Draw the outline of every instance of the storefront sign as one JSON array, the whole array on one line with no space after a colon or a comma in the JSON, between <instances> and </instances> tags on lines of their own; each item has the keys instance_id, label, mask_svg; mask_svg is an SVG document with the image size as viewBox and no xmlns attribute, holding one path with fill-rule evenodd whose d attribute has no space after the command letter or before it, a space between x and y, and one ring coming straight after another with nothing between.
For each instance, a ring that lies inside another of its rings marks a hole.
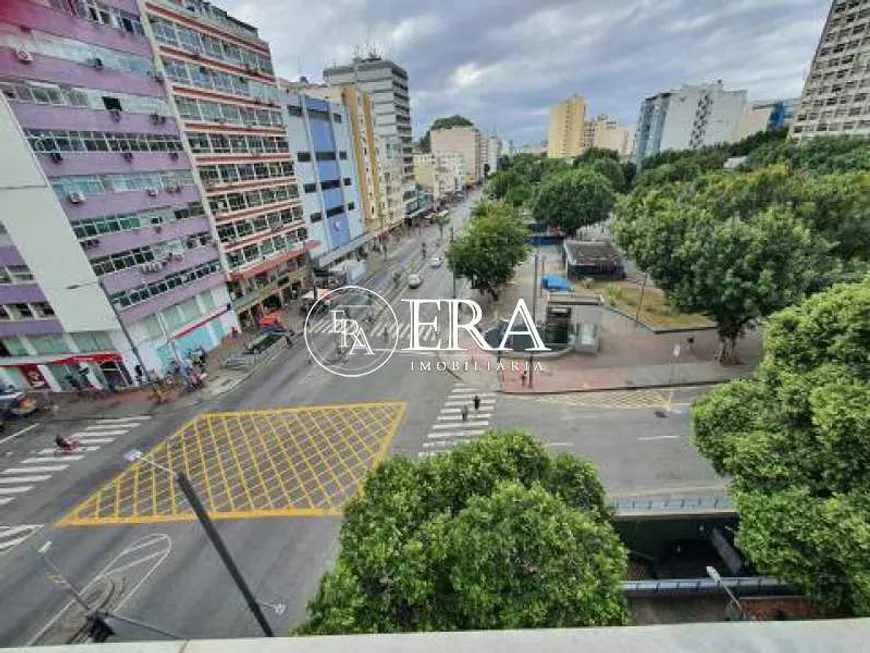
<instances>
[{"instance_id":1,"label":"storefront sign","mask_svg":"<svg viewBox=\"0 0 870 653\"><path fill-rule=\"evenodd\" d=\"M17 366L24 375L31 388L38 389L49 388L48 384L37 365L33 364L25 364Z\"/></svg>"}]
</instances>

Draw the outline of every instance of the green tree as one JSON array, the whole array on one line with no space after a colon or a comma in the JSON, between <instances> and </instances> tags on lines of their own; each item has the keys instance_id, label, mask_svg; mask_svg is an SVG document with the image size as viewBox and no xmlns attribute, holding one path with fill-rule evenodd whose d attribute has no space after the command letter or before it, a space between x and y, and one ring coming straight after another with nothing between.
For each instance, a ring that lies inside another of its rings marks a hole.
<instances>
[{"instance_id":1,"label":"green tree","mask_svg":"<svg viewBox=\"0 0 870 653\"><path fill-rule=\"evenodd\" d=\"M573 166L576 167L596 161L600 159L608 159L618 163L619 161L619 156L617 152L610 149L595 147L591 147L586 149L583 153L576 157L573 162Z\"/></svg>"},{"instance_id":2,"label":"green tree","mask_svg":"<svg viewBox=\"0 0 870 653\"><path fill-rule=\"evenodd\" d=\"M580 168L567 171L551 176L542 183L535 197L533 212L536 221L561 229L568 237L572 237L582 227L593 225L606 219L614 206L616 197L610 181L599 173L588 168Z\"/></svg>"},{"instance_id":3,"label":"green tree","mask_svg":"<svg viewBox=\"0 0 870 653\"><path fill-rule=\"evenodd\" d=\"M697 185L667 185L661 191L639 192L637 188L630 198L621 204L614 230L618 243L632 260L649 273L675 307L683 311L701 313L716 321L721 344L717 358L724 363L736 362L736 342L748 325L799 300L817 283L820 276L830 274L835 265L828 253L832 246L806 226L791 206L771 203L748 207L744 213L720 211L710 202L704 202L704 189L717 188L724 193L738 194L734 175L724 182L719 175L708 175Z\"/></svg>"},{"instance_id":4,"label":"green tree","mask_svg":"<svg viewBox=\"0 0 870 653\"><path fill-rule=\"evenodd\" d=\"M303 634L370 633L625 624L627 616L621 585L626 573L626 553L609 522L612 514L604 502L604 490L591 463L572 456L549 457L540 443L522 432L492 433L441 456L417 462L393 457L368 474L363 491L347 505L340 535L341 551L333 570L324 575L318 591L308 607L308 621L296 632Z\"/></svg>"},{"instance_id":5,"label":"green tree","mask_svg":"<svg viewBox=\"0 0 870 653\"><path fill-rule=\"evenodd\" d=\"M520 173L512 169L495 173L489 180L487 184L487 193L495 199L499 200L503 200L514 207L519 208L529 201L533 192L532 184L527 181Z\"/></svg>"},{"instance_id":6,"label":"green tree","mask_svg":"<svg viewBox=\"0 0 870 653\"><path fill-rule=\"evenodd\" d=\"M585 164L581 164L581 167L586 167L600 173L610 181L613 188L616 192L624 192L626 183L623 167L615 160L611 158L597 158Z\"/></svg>"},{"instance_id":7,"label":"green tree","mask_svg":"<svg viewBox=\"0 0 870 653\"><path fill-rule=\"evenodd\" d=\"M440 212L435 215L435 222L438 227L439 231L439 238L443 239L444 228L450 221L449 214L444 214Z\"/></svg>"},{"instance_id":8,"label":"green tree","mask_svg":"<svg viewBox=\"0 0 870 653\"><path fill-rule=\"evenodd\" d=\"M530 233L512 207L502 202L482 202L475 207L467 231L449 246L445 256L451 269L457 276L468 278L472 288L489 293L494 299L498 298L501 287L512 278L516 267L527 256L528 248L526 241Z\"/></svg>"},{"instance_id":9,"label":"green tree","mask_svg":"<svg viewBox=\"0 0 870 653\"><path fill-rule=\"evenodd\" d=\"M870 171L870 143L862 137L848 136L826 136L809 139L799 144L791 141L775 141L763 144L750 153L744 167L749 170L756 169L779 163L783 163L796 170L806 170L821 174Z\"/></svg>"},{"instance_id":10,"label":"green tree","mask_svg":"<svg viewBox=\"0 0 870 653\"><path fill-rule=\"evenodd\" d=\"M731 491L741 520L737 543L760 572L776 576L838 612L870 616L870 358L870 277L859 284L839 284L771 317L764 338L765 357L753 377L722 385L696 404L693 413L694 442L701 453L710 459L717 471L732 477Z\"/></svg>"}]
</instances>

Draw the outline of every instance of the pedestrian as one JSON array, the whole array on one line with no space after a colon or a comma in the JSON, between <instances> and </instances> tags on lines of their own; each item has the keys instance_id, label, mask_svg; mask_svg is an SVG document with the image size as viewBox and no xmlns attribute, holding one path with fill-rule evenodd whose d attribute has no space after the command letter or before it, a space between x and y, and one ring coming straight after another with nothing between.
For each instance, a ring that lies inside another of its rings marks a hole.
<instances>
[{"instance_id":1,"label":"pedestrian","mask_svg":"<svg viewBox=\"0 0 870 653\"><path fill-rule=\"evenodd\" d=\"M293 347L293 342L290 334L288 333L289 334L285 334L285 341L288 349Z\"/></svg>"},{"instance_id":2,"label":"pedestrian","mask_svg":"<svg viewBox=\"0 0 870 653\"><path fill-rule=\"evenodd\" d=\"M462 421L464 422L468 420L468 415L469 413L468 406L464 404L461 409L461 413Z\"/></svg>"},{"instance_id":3,"label":"pedestrian","mask_svg":"<svg viewBox=\"0 0 870 653\"><path fill-rule=\"evenodd\" d=\"M480 397L476 394L475 394L473 398L473 402L475 411L476 413L479 409L481 401Z\"/></svg>"},{"instance_id":4,"label":"pedestrian","mask_svg":"<svg viewBox=\"0 0 870 653\"><path fill-rule=\"evenodd\" d=\"M525 387L526 383L527 373L525 369L521 372L521 385Z\"/></svg>"}]
</instances>

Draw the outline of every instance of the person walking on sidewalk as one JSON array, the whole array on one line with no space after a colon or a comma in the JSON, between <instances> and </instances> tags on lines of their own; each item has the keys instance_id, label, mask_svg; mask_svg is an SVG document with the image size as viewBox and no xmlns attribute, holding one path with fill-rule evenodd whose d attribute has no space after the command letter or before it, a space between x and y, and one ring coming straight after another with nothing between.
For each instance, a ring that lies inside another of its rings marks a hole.
<instances>
[{"instance_id":1,"label":"person walking on sidewalk","mask_svg":"<svg viewBox=\"0 0 870 653\"><path fill-rule=\"evenodd\" d=\"M526 385L527 373L525 369L521 372L521 385L524 387Z\"/></svg>"},{"instance_id":2,"label":"person walking on sidewalk","mask_svg":"<svg viewBox=\"0 0 870 653\"><path fill-rule=\"evenodd\" d=\"M480 398L476 393L473 398L473 403L475 411L476 412L478 411L481 403L481 399Z\"/></svg>"},{"instance_id":3,"label":"person walking on sidewalk","mask_svg":"<svg viewBox=\"0 0 870 653\"><path fill-rule=\"evenodd\" d=\"M463 422L464 422L468 421L468 417L469 411L468 407L465 403L461 409L461 417Z\"/></svg>"}]
</instances>

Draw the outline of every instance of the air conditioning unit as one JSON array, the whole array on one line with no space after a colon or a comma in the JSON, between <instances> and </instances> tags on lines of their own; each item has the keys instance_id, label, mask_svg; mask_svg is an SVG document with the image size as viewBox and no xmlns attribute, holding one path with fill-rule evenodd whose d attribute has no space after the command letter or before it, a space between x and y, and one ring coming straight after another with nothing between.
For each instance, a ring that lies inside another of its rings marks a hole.
<instances>
[{"instance_id":1,"label":"air conditioning unit","mask_svg":"<svg viewBox=\"0 0 870 653\"><path fill-rule=\"evenodd\" d=\"M59 163L63 161L64 157L63 156L60 152L53 152L49 155L51 160L55 163Z\"/></svg>"},{"instance_id":2,"label":"air conditioning unit","mask_svg":"<svg viewBox=\"0 0 870 653\"><path fill-rule=\"evenodd\" d=\"M18 60L23 63L29 63L33 62L34 58L31 52L25 49L18 49L17 54Z\"/></svg>"},{"instance_id":3,"label":"air conditioning unit","mask_svg":"<svg viewBox=\"0 0 870 653\"><path fill-rule=\"evenodd\" d=\"M96 57L90 60L90 64L94 69L98 70L102 70L104 66L102 59L98 57Z\"/></svg>"},{"instance_id":4,"label":"air conditioning unit","mask_svg":"<svg viewBox=\"0 0 870 653\"><path fill-rule=\"evenodd\" d=\"M156 233L160 233L162 230L162 225L160 224L155 224L154 226L154 230Z\"/></svg>"},{"instance_id":5,"label":"air conditioning unit","mask_svg":"<svg viewBox=\"0 0 870 653\"><path fill-rule=\"evenodd\" d=\"M134 157L133 153L129 151L126 151L122 153L123 158L127 161L132 161Z\"/></svg>"},{"instance_id":6,"label":"air conditioning unit","mask_svg":"<svg viewBox=\"0 0 870 653\"><path fill-rule=\"evenodd\" d=\"M214 121L220 124L224 124L228 121L225 118L221 117L219 118L218 118Z\"/></svg>"},{"instance_id":7,"label":"air conditioning unit","mask_svg":"<svg viewBox=\"0 0 870 653\"><path fill-rule=\"evenodd\" d=\"M166 119L165 116L160 115L160 114L155 112L155 113L150 114L150 119L153 124L160 124L165 123Z\"/></svg>"},{"instance_id":8,"label":"air conditioning unit","mask_svg":"<svg viewBox=\"0 0 870 653\"><path fill-rule=\"evenodd\" d=\"M83 193L76 191L68 193L67 198L70 203L77 204L82 203L86 201L86 197Z\"/></svg>"},{"instance_id":9,"label":"air conditioning unit","mask_svg":"<svg viewBox=\"0 0 870 653\"><path fill-rule=\"evenodd\" d=\"M181 192L182 188L182 186L178 184L173 184L175 185L171 185L166 188L167 192L172 193L177 193Z\"/></svg>"},{"instance_id":10,"label":"air conditioning unit","mask_svg":"<svg viewBox=\"0 0 870 653\"><path fill-rule=\"evenodd\" d=\"M254 73L258 72L256 67L249 63L245 63L245 70L250 73Z\"/></svg>"},{"instance_id":11,"label":"air conditioning unit","mask_svg":"<svg viewBox=\"0 0 870 653\"><path fill-rule=\"evenodd\" d=\"M148 188L146 191L148 196L152 197L156 197L159 193L159 189L152 187L153 188Z\"/></svg>"},{"instance_id":12,"label":"air conditioning unit","mask_svg":"<svg viewBox=\"0 0 870 653\"><path fill-rule=\"evenodd\" d=\"M109 109L109 114L113 120L118 121L120 121L122 116L121 115L121 111L116 109L111 109L110 111Z\"/></svg>"},{"instance_id":13,"label":"air conditioning unit","mask_svg":"<svg viewBox=\"0 0 870 653\"><path fill-rule=\"evenodd\" d=\"M88 249L92 249L99 246L101 240L97 238L89 239L82 241L83 248Z\"/></svg>"},{"instance_id":14,"label":"air conditioning unit","mask_svg":"<svg viewBox=\"0 0 870 653\"><path fill-rule=\"evenodd\" d=\"M214 181L208 180L203 183L204 187L208 190L214 189L215 185Z\"/></svg>"},{"instance_id":15,"label":"air conditioning unit","mask_svg":"<svg viewBox=\"0 0 870 653\"><path fill-rule=\"evenodd\" d=\"M180 252L176 252L171 254L171 258L175 261L179 261L183 260L184 256L184 254Z\"/></svg>"},{"instance_id":16,"label":"air conditioning unit","mask_svg":"<svg viewBox=\"0 0 870 653\"><path fill-rule=\"evenodd\" d=\"M173 151L169 153L169 155L171 160L178 160L179 156L179 152L175 151Z\"/></svg>"}]
</instances>

